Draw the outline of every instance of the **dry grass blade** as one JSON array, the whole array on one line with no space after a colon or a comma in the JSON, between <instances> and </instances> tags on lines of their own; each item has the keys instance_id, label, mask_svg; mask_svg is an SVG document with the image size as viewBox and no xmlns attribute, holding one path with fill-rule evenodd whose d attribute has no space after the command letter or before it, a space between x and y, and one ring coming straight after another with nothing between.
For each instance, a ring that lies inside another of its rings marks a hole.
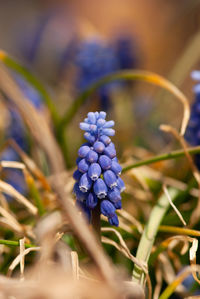
<instances>
[{"instance_id":1,"label":"dry grass blade","mask_svg":"<svg viewBox=\"0 0 200 299\"><path fill-rule=\"evenodd\" d=\"M9 73L2 63L0 63L0 88L4 94L6 94L10 99L16 106L22 116L27 124L33 136L37 142L43 149L47 155L52 168L53 172L58 173L64 169L64 163L63 158L61 152L51 131L43 115L40 114L34 107L26 98L15 83L9 74Z\"/></svg>"},{"instance_id":2,"label":"dry grass blade","mask_svg":"<svg viewBox=\"0 0 200 299\"><path fill-rule=\"evenodd\" d=\"M176 213L179 218L185 227L186 225L186 223L182 216L180 212L172 201L169 193L165 185L163 185L163 187L162 187L164 192L166 196L169 201L170 204Z\"/></svg>"},{"instance_id":3,"label":"dry grass blade","mask_svg":"<svg viewBox=\"0 0 200 299\"><path fill-rule=\"evenodd\" d=\"M161 247L162 245L163 247L173 249L180 241L183 242L183 247L181 251L180 252L182 255L186 253L185 247L186 248L187 248L189 247L184 244L188 244L188 242L192 243L194 239L188 236L176 235L178 236L173 236L165 240L161 243Z\"/></svg>"},{"instance_id":4,"label":"dry grass blade","mask_svg":"<svg viewBox=\"0 0 200 299\"><path fill-rule=\"evenodd\" d=\"M125 244L125 248L121 243L119 244L114 241L113 240L103 236L102 237L101 239L103 243L108 244L113 246L134 263L141 267L144 272L146 276L147 283L148 289L148 298L151 299L152 293L152 288L150 279L147 268L147 265L146 265L142 263L138 260L131 254L129 250L126 249L126 245Z\"/></svg>"},{"instance_id":5,"label":"dry grass blade","mask_svg":"<svg viewBox=\"0 0 200 299\"><path fill-rule=\"evenodd\" d=\"M23 257L32 251L39 251L40 249L40 247L30 247L32 248L28 248L26 249L15 258L9 267L8 272L8 274L6 275L10 276L11 276L11 275L13 271L20 262Z\"/></svg>"},{"instance_id":6,"label":"dry grass blade","mask_svg":"<svg viewBox=\"0 0 200 299\"><path fill-rule=\"evenodd\" d=\"M102 242L113 246L129 259L134 263L138 265L138 266L142 268L142 269L145 273L146 275L147 273L147 267L146 265L142 263L133 256L129 251L129 250L126 249L126 247L124 247L121 243L119 244L114 241L113 240L108 238L104 236L102 236Z\"/></svg>"},{"instance_id":7,"label":"dry grass blade","mask_svg":"<svg viewBox=\"0 0 200 299\"><path fill-rule=\"evenodd\" d=\"M198 241L197 239L193 239L192 247L190 249L189 254L190 258L190 262L192 269L195 265L196 267L196 255L198 247ZM198 284L200 284L200 280L197 276L196 272L194 270L192 273L193 277Z\"/></svg>"},{"instance_id":8,"label":"dry grass blade","mask_svg":"<svg viewBox=\"0 0 200 299\"><path fill-rule=\"evenodd\" d=\"M165 253L161 253L159 256L159 260L162 271L162 276L165 281L169 284L175 279L176 275L174 268L167 254Z\"/></svg>"},{"instance_id":9,"label":"dry grass blade","mask_svg":"<svg viewBox=\"0 0 200 299\"><path fill-rule=\"evenodd\" d=\"M118 231L113 228L108 227L104 227L100 230L103 232L113 232L118 238L120 243L120 247L117 248L120 248L121 246L121 250L120 251L122 252L130 259L136 264L140 267L141 267L145 274L148 275L148 269L146 264L145 263L141 263L141 261L140 261L130 253L130 251L127 246L122 236ZM117 243L112 240L115 244L114 246L116 247L116 243L118 245ZM107 240L108 242L108 238L106 238ZM112 243L111 241L110 245ZM105 242L105 239L104 240ZM151 290L151 287L150 288Z\"/></svg>"},{"instance_id":10,"label":"dry grass blade","mask_svg":"<svg viewBox=\"0 0 200 299\"><path fill-rule=\"evenodd\" d=\"M37 213L37 208L31 203L21 194L13 187L9 184L0 180L0 191L13 197L20 203L24 205L31 213L31 214L36 215Z\"/></svg>"},{"instance_id":11,"label":"dry grass blade","mask_svg":"<svg viewBox=\"0 0 200 299\"><path fill-rule=\"evenodd\" d=\"M169 238L168 238L162 242L161 243L156 249L155 246L151 257L151 263L155 264L154 263L158 256L159 259L161 255L162 257L162 252L167 249L167 250L169 249L170 251L181 242L183 243L183 246L180 251L180 254L183 255L187 252L189 247L189 243L192 243L194 239L188 236L178 235L177 236L173 236Z\"/></svg>"},{"instance_id":12,"label":"dry grass blade","mask_svg":"<svg viewBox=\"0 0 200 299\"><path fill-rule=\"evenodd\" d=\"M10 227L14 228L14 230L20 233L22 233L24 230L22 226L20 224L14 217L14 216L2 207L0 205L0 214L6 219L5 223L10 224Z\"/></svg>"},{"instance_id":13,"label":"dry grass blade","mask_svg":"<svg viewBox=\"0 0 200 299\"><path fill-rule=\"evenodd\" d=\"M23 170L25 167L25 165L23 163L15 161L1 161L0 164L3 168L10 168L19 169Z\"/></svg>"},{"instance_id":14,"label":"dry grass blade","mask_svg":"<svg viewBox=\"0 0 200 299\"><path fill-rule=\"evenodd\" d=\"M43 185L44 189L50 190L50 186L46 178L41 171L34 161L24 152L14 140L10 139L7 142L19 155L24 163L27 167L41 183Z\"/></svg>"},{"instance_id":15,"label":"dry grass blade","mask_svg":"<svg viewBox=\"0 0 200 299\"><path fill-rule=\"evenodd\" d=\"M135 226L136 226L137 229L139 233L142 233L143 232L143 228L140 222L136 219L130 214L127 211L123 210L119 210L118 213L120 215L125 219L129 221Z\"/></svg>"},{"instance_id":16,"label":"dry grass blade","mask_svg":"<svg viewBox=\"0 0 200 299\"><path fill-rule=\"evenodd\" d=\"M163 278L162 280L162 272L160 266L161 265L158 265L155 270L156 284L154 291L153 298L154 299L158 299L159 297L160 292L161 290Z\"/></svg>"},{"instance_id":17,"label":"dry grass blade","mask_svg":"<svg viewBox=\"0 0 200 299\"><path fill-rule=\"evenodd\" d=\"M198 170L194 163L192 158L187 149L187 145L185 141L182 136L180 136L178 132L173 127L166 125L161 125L160 128L163 131L171 133L180 143L183 148L184 151L187 158L192 171L193 175L196 180L198 185L199 191L198 201L196 209L194 210L190 218L189 228L196 224L199 218L200 212L200 175Z\"/></svg>"},{"instance_id":18,"label":"dry grass blade","mask_svg":"<svg viewBox=\"0 0 200 299\"><path fill-rule=\"evenodd\" d=\"M25 238L19 240L20 250L20 257L21 255L20 264L20 272L21 280L25 279L24 278L24 266L25 254L24 256L25 247L24 242L25 244Z\"/></svg>"},{"instance_id":19,"label":"dry grass blade","mask_svg":"<svg viewBox=\"0 0 200 299\"><path fill-rule=\"evenodd\" d=\"M0 203L3 208L7 211L10 212L10 208L9 207L8 202L3 194L4 193L0 193Z\"/></svg>"},{"instance_id":20,"label":"dry grass blade","mask_svg":"<svg viewBox=\"0 0 200 299\"><path fill-rule=\"evenodd\" d=\"M74 280L79 280L79 266L78 255L76 251L72 251L71 254L72 270Z\"/></svg>"},{"instance_id":21,"label":"dry grass blade","mask_svg":"<svg viewBox=\"0 0 200 299\"><path fill-rule=\"evenodd\" d=\"M22 228L17 226L12 222L8 220L8 219L4 217L0 217L0 224L5 227L13 230L15 232L20 233L24 232L20 229Z\"/></svg>"}]
</instances>

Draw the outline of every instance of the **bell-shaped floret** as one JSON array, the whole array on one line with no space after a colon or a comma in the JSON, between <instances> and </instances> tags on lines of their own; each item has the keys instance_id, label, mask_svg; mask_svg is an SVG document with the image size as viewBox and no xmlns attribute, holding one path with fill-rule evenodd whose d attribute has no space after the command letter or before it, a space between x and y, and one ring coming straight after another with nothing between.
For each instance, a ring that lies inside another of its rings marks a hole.
<instances>
[{"instance_id":1,"label":"bell-shaped floret","mask_svg":"<svg viewBox=\"0 0 200 299\"><path fill-rule=\"evenodd\" d=\"M81 177L79 183L79 189L83 192L87 192L91 189L92 185L92 181L89 177L87 173L84 173Z\"/></svg>"},{"instance_id":2,"label":"bell-shaped floret","mask_svg":"<svg viewBox=\"0 0 200 299\"><path fill-rule=\"evenodd\" d=\"M94 193L95 193L97 197L101 199L106 197L108 190L108 189L104 181L100 178L98 180L97 178L97 182L96 180L93 187L94 191Z\"/></svg>"}]
</instances>

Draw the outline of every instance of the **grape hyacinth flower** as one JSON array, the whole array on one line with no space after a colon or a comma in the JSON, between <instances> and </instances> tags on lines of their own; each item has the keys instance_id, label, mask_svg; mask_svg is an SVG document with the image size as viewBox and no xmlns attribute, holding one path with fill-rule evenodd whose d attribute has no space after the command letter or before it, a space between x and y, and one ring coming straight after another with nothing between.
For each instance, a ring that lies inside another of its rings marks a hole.
<instances>
[{"instance_id":1,"label":"grape hyacinth flower","mask_svg":"<svg viewBox=\"0 0 200 299\"><path fill-rule=\"evenodd\" d=\"M200 71L194 71L191 73L191 77L196 81L198 81L198 83L194 86L193 91L195 95L195 99L193 104L191 108L191 115L188 126L186 131L185 138L191 145L196 146L200 145ZM199 170L200 168L200 154L196 154L195 157L195 162Z\"/></svg>"},{"instance_id":2,"label":"grape hyacinth flower","mask_svg":"<svg viewBox=\"0 0 200 299\"><path fill-rule=\"evenodd\" d=\"M77 169L74 173L73 176L76 182L73 191L76 197L77 204L86 214L90 219L91 211L99 205L101 213L108 218L109 223L112 225L118 226L119 222L116 213L116 209L121 209L121 192L123 192L125 188L123 180L119 177L121 173L122 169L117 160L115 146L111 141L110 136L114 136L115 132L112 128L114 125L114 121L106 121L106 113L102 111L100 112L89 112L86 118L80 124L80 129L85 130L84 136L87 141L78 149Z\"/></svg>"}]
</instances>

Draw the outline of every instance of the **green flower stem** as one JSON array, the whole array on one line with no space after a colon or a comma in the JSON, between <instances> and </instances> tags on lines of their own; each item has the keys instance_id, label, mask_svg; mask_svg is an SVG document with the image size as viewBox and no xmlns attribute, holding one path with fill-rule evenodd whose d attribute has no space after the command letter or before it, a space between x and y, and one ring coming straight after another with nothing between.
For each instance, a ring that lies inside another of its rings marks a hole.
<instances>
[{"instance_id":1,"label":"green flower stem","mask_svg":"<svg viewBox=\"0 0 200 299\"><path fill-rule=\"evenodd\" d=\"M139 244L137 251L136 258L140 261L146 263L148 263L149 257L151 253L152 247L154 243L160 224L170 205L170 204L165 194L163 194L159 199L155 207L152 209L149 220L146 226L145 227L141 238ZM143 285L144 281L144 274L142 269L136 265L135 265L133 270L132 279L134 281ZM174 201L179 191L173 188L170 188L169 191L170 196L172 200L173 201Z\"/></svg>"},{"instance_id":2,"label":"green flower stem","mask_svg":"<svg viewBox=\"0 0 200 299\"><path fill-rule=\"evenodd\" d=\"M5 240L0 239L0 244L6 245L9 246L19 246L19 244L20 246L19 241ZM35 247L37 245L29 244L25 243L25 248Z\"/></svg>"},{"instance_id":3,"label":"green flower stem","mask_svg":"<svg viewBox=\"0 0 200 299\"><path fill-rule=\"evenodd\" d=\"M177 150L175 151L174 151L164 154L152 157L152 158L137 162L126 167L124 167L122 171L123 173L131 169L136 168L141 166L150 164L165 160L174 159L185 156L185 151L183 150ZM187 149L189 154L195 154L200 153L200 146L195 146L197 147L191 147Z\"/></svg>"},{"instance_id":4,"label":"green flower stem","mask_svg":"<svg viewBox=\"0 0 200 299\"><path fill-rule=\"evenodd\" d=\"M28 71L28 69L23 66L12 58L5 52L0 50L0 60L8 67L18 73L32 86L38 91L48 108L50 112L55 126L58 124L60 117L58 113L55 105L49 94L44 87L37 78Z\"/></svg>"},{"instance_id":5,"label":"green flower stem","mask_svg":"<svg viewBox=\"0 0 200 299\"><path fill-rule=\"evenodd\" d=\"M154 84L163 88L169 91L183 102L185 102L185 106L189 109L189 105L185 97L180 90L176 88L176 86L171 83L167 80L160 76L155 73L141 70L125 70L127 71L122 71L113 73L105 76L104 77L93 84L87 89L75 100L71 106L67 111L63 117L60 124L59 129L63 130L63 126L64 127L68 126L71 121L76 113L83 104L84 104L88 97L92 95L97 89L106 84L113 81L120 80L138 80L148 82ZM189 113L187 116L187 121L189 118Z\"/></svg>"}]
</instances>

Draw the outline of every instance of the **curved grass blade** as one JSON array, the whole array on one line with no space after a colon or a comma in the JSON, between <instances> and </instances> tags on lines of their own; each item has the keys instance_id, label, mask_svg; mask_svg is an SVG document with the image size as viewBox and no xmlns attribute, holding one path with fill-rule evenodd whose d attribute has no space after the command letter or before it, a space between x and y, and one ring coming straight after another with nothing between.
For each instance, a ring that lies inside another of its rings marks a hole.
<instances>
[{"instance_id":1,"label":"curved grass blade","mask_svg":"<svg viewBox=\"0 0 200 299\"><path fill-rule=\"evenodd\" d=\"M180 100L183 105L184 110L182 122L180 132L182 136L185 131L190 115L190 110L189 103L187 99L183 93L174 85L163 77L152 72L140 70L125 70L127 71L122 71L110 74L105 76L93 84L80 95L73 103L64 116L61 122L61 128L67 126L81 106L92 93L100 87L105 84L113 81L120 80L136 80L148 82L161 87L167 90L173 94L176 98Z\"/></svg>"},{"instance_id":2,"label":"curved grass blade","mask_svg":"<svg viewBox=\"0 0 200 299\"><path fill-rule=\"evenodd\" d=\"M183 150L176 150L165 154L155 156L151 158L137 162L133 164L127 166L123 168L122 173L126 172L134 168L136 168L142 166L152 164L161 161L167 160L174 159L185 156L185 151ZM187 148L188 153L191 154L195 154L200 153L200 146L196 146L196 147Z\"/></svg>"}]
</instances>

